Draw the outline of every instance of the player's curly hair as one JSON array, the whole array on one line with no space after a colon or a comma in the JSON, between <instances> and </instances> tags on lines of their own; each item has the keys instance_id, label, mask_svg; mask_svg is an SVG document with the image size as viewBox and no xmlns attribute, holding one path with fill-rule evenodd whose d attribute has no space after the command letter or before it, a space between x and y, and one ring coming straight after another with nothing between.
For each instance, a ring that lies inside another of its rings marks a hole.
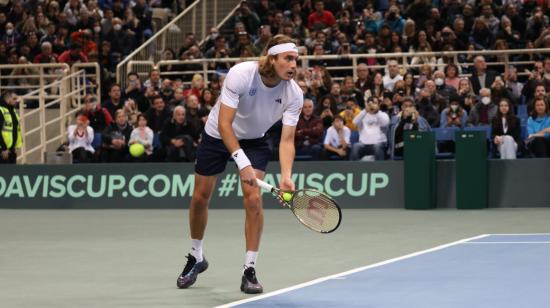
<instances>
[{"instance_id":1,"label":"player's curly hair","mask_svg":"<svg viewBox=\"0 0 550 308\"><path fill-rule=\"evenodd\" d=\"M259 60L259 71L262 76L269 77L275 77L276 73L270 60L277 57L277 55L273 56L274 55L267 55L267 51L272 47L276 45L288 43L294 43L294 41L288 36L282 34L278 34L271 39L265 47Z\"/></svg>"}]
</instances>

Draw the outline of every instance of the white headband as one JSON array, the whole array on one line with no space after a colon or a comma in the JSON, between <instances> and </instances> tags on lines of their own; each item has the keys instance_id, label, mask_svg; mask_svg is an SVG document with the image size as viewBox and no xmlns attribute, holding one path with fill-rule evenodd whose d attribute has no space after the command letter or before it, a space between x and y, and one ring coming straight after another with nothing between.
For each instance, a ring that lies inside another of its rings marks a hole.
<instances>
[{"instance_id":1,"label":"white headband","mask_svg":"<svg viewBox=\"0 0 550 308\"><path fill-rule=\"evenodd\" d=\"M298 53L298 49L294 43L285 43L283 44L279 44L274 46L270 48L269 49L267 53L269 55L276 55L285 52L294 52Z\"/></svg>"}]
</instances>

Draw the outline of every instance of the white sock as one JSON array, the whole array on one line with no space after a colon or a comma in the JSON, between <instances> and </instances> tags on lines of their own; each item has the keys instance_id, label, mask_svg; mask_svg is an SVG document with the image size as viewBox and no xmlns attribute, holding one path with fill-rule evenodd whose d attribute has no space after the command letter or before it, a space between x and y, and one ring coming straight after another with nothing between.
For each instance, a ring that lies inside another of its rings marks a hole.
<instances>
[{"instance_id":1,"label":"white sock","mask_svg":"<svg viewBox=\"0 0 550 308\"><path fill-rule=\"evenodd\" d=\"M191 254L195 257L197 262L199 262L203 261L202 244L203 241L202 240L192 239L192 243Z\"/></svg>"},{"instance_id":2,"label":"white sock","mask_svg":"<svg viewBox=\"0 0 550 308\"><path fill-rule=\"evenodd\" d=\"M247 251L246 254L245 265L243 270L250 267L256 267L257 257L258 255L258 251Z\"/></svg>"}]
</instances>

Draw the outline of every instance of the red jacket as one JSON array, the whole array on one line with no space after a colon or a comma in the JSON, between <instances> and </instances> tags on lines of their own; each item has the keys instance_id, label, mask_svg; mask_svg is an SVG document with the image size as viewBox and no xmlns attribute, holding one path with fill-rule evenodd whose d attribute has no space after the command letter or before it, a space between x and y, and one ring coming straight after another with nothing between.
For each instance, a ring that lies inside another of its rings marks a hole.
<instances>
[{"instance_id":1,"label":"red jacket","mask_svg":"<svg viewBox=\"0 0 550 308\"><path fill-rule=\"evenodd\" d=\"M312 29L313 28L315 24L324 24L324 28L333 26L336 22L336 20L334 16L330 11L324 10L322 15L320 16L318 15L316 11L315 11L309 15L308 20L308 28Z\"/></svg>"},{"instance_id":2,"label":"red jacket","mask_svg":"<svg viewBox=\"0 0 550 308\"><path fill-rule=\"evenodd\" d=\"M66 63L70 65L71 65L78 61L83 62L83 63L88 62L88 59L86 55L81 51L79 55L79 59L77 60L75 60L71 59L71 51L69 50L65 50L58 58L58 62L62 63Z\"/></svg>"},{"instance_id":3,"label":"red jacket","mask_svg":"<svg viewBox=\"0 0 550 308\"><path fill-rule=\"evenodd\" d=\"M309 140L309 145L319 144L322 136L324 132L323 122L317 115L313 114L312 115L309 120L304 119L303 114L300 117L296 127L295 140L295 144L297 148L303 147L305 139Z\"/></svg>"}]
</instances>

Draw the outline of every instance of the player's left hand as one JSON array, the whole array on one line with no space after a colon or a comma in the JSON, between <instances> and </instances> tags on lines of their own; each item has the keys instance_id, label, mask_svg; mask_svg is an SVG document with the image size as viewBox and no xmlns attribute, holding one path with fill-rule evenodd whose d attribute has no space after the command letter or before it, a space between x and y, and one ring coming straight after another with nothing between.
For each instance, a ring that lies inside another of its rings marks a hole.
<instances>
[{"instance_id":1,"label":"player's left hand","mask_svg":"<svg viewBox=\"0 0 550 308\"><path fill-rule=\"evenodd\" d=\"M279 184L280 187L279 188L283 191L295 191L295 185L291 178L282 178Z\"/></svg>"}]
</instances>

